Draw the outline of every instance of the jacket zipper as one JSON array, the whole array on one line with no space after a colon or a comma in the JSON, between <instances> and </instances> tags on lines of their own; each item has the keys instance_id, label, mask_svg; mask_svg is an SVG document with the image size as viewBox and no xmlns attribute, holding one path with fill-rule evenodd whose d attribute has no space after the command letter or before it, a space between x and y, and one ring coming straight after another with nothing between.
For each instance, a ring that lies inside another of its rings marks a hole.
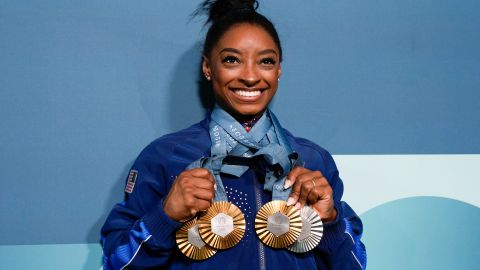
<instances>
[{"instance_id":1,"label":"jacket zipper","mask_svg":"<svg viewBox=\"0 0 480 270\"><path fill-rule=\"evenodd\" d=\"M265 249L263 244L260 240L259 242L258 240L259 263L259 269L262 270L266 270L265 255ZM258 212L262 206L261 191L257 182L256 184L257 179L258 180L255 173L253 173L255 181L255 193L256 207L256 211Z\"/></svg>"}]
</instances>

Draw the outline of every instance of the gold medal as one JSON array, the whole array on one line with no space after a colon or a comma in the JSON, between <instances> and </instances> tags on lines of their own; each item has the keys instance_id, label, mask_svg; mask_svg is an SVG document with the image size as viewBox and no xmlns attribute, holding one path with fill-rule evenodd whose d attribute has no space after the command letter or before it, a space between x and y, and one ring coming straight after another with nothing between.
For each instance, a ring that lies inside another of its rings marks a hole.
<instances>
[{"instance_id":1,"label":"gold medal","mask_svg":"<svg viewBox=\"0 0 480 270\"><path fill-rule=\"evenodd\" d=\"M216 249L226 249L236 245L242 238L245 232L246 224L244 216L240 209L232 203L225 201L220 201L218 202L214 202L211 206L198 220L198 228L200 235L206 244Z\"/></svg>"},{"instance_id":2,"label":"gold medal","mask_svg":"<svg viewBox=\"0 0 480 270\"><path fill-rule=\"evenodd\" d=\"M320 242L323 235L323 224L320 217L315 210L308 206L304 206L300 211L300 215L302 219L302 229L300 234L298 238L294 243L294 244L288 247L288 250L298 253L301 253L309 251L315 248Z\"/></svg>"},{"instance_id":3,"label":"gold medal","mask_svg":"<svg viewBox=\"0 0 480 270\"><path fill-rule=\"evenodd\" d=\"M195 260L203 260L208 258L212 256L216 253L216 250L205 244L205 243L200 236L198 230L197 217L185 223L177 232L176 235L176 241L179 248L182 253L188 257Z\"/></svg>"},{"instance_id":4,"label":"gold medal","mask_svg":"<svg viewBox=\"0 0 480 270\"><path fill-rule=\"evenodd\" d=\"M302 221L298 210L293 206L287 206L286 201L276 200L264 205L258 212L255 219L255 230L260 240L265 244L271 247L278 248L285 248L293 244L299 236L302 229Z\"/></svg>"}]
</instances>

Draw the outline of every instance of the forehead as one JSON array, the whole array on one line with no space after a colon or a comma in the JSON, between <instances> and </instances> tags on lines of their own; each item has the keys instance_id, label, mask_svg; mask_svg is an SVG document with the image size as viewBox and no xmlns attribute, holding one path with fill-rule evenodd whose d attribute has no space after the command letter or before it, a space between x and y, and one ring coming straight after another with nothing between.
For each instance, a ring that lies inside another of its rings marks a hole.
<instances>
[{"instance_id":1,"label":"forehead","mask_svg":"<svg viewBox=\"0 0 480 270\"><path fill-rule=\"evenodd\" d=\"M264 29L262 27L251 24L245 23L235 25L225 32L214 47L217 50L221 50L224 48L234 48L242 50L257 49L272 49L278 52L276 44L270 34Z\"/></svg>"}]
</instances>

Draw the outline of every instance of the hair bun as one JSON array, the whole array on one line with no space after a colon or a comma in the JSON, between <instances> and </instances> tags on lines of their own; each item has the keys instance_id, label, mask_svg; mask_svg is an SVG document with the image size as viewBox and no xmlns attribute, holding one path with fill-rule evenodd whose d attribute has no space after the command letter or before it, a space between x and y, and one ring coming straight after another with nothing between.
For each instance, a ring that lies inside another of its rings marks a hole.
<instances>
[{"instance_id":1,"label":"hair bun","mask_svg":"<svg viewBox=\"0 0 480 270\"><path fill-rule=\"evenodd\" d=\"M248 10L254 12L258 7L258 0L206 0L200 5L199 9L194 13L197 14L203 13L208 14L208 18L207 22L211 22L214 23L220 18L231 12L235 11Z\"/></svg>"}]
</instances>

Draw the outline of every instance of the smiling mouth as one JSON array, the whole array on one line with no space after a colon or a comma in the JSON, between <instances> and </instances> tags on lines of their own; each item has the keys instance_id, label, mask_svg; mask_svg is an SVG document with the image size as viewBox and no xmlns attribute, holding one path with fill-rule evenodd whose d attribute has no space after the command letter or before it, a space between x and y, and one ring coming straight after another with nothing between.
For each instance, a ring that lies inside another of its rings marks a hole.
<instances>
[{"instance_id":1,"label":"smiling mouth","mask_svg":"<svg viewBox=\"0 0 480 270\"><path fill-rule=\"evenodd\" d=\"M256 97L261 95L262 91L260 90L234 90L233 92L238 95L244 97Z\"/></svg>"}]
</instances>

